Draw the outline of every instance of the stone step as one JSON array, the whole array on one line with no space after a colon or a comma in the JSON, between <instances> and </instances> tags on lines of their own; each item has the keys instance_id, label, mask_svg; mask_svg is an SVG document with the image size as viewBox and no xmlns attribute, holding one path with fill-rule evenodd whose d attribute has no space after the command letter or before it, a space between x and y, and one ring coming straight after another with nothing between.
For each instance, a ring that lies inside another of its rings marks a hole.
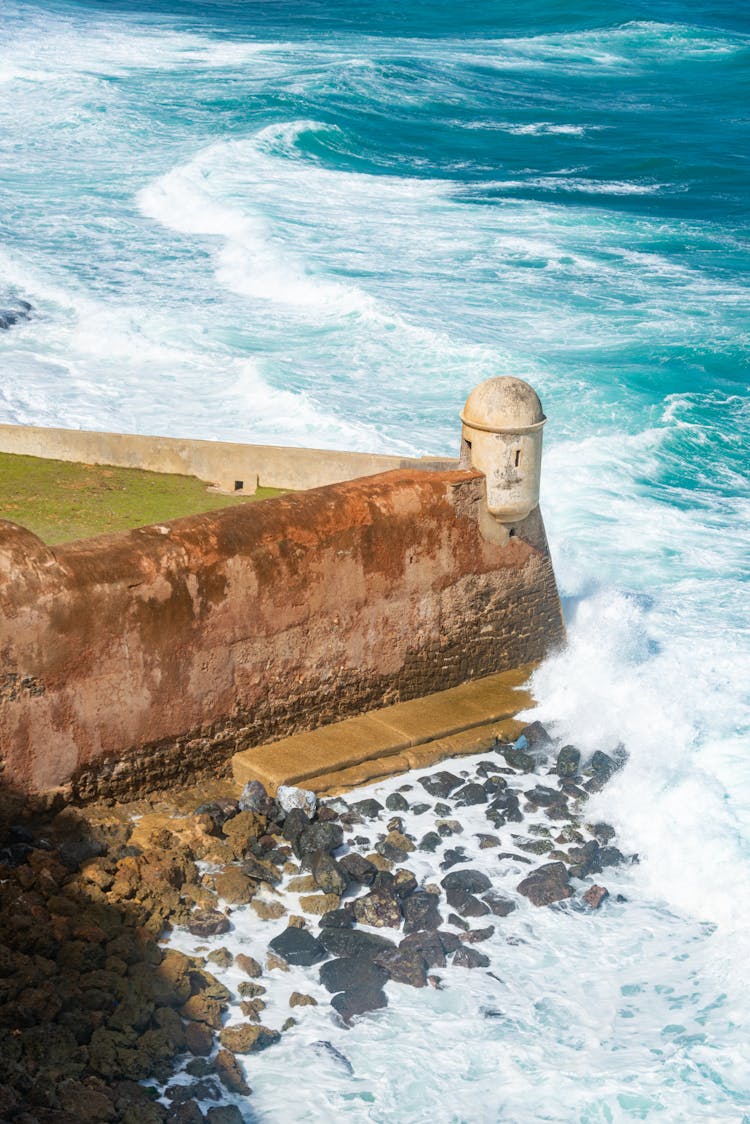
<instances>
[{"instance_id":1,"label":"stone step","mask_svg":"<svg viewBox=\"0 0 750 1124\"><path fill-rule=\"evenodd\" d=\"M231 759L234 779L239 785L253 779L260 780L271 794L281 784L297 784L322 792L350 788L377 778L419 767L462 753L481 752L498 735L489 728L512 719L518 712L534 704L526 684L532 668L528 666L474 680L451 689L375 710L367 714L240 751ZM521 725L513 723L498 733L501 737L513 737Z\"/></svg>"}]
</instances>

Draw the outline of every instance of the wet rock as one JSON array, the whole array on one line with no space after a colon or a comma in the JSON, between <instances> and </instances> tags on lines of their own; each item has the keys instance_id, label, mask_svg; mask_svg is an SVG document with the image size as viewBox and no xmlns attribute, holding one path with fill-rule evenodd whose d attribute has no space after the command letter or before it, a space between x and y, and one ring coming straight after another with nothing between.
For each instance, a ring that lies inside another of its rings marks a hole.
<instances>
[{"instance_id":1,"label":"wet rock","mask_svg":"<svg viewBox=\"0 0 750 1124\"><path fill-rule=\"evenodd\" d=\"M387 830L390 832L397 832L402 833L404 830L404 822L402 818L398 816L393 816L387 823Z\"/></svg>"},{"instance_id":2,"label":"wet rock","mask_svg":"<svg viewBox=\"0 0 750 1124\"><path fill-rule=\"evenodd\" d=\"M426 987L427 962L419 950L398 947L398 949L385 950L375 955L375 963L383 967L392 980L415 987Z\"/></svg>"},{"instance_id":3,"label":"wet rock","mask_svg":"<svg viewBox=\"0 0 750 1124\"><path fill-rule=\"evenodd\" d=\"M308 1006L317 1006L318 1002L314 997L307 994L295 991L290 995L289 1002L289 1006L293 1008L295 1007Z\"/></svg>"},{"instance_id":4,"label":"wet rock","mask_svg":"<svg viewBox=\"0 0 750 1124\"><path fill-rule=\"evenodd\" d=\"M460 787L463 779L447 771L441 771L430 775L419 778L419 782L428 793L429 795L442 800L446 799L455 789Z\"/></svg>"},{"instance_id":5,"label":"wet rock","mask_svg":"<svg viewBox=\"0 0 750 1124\"><path fill-rule=\"evenodd\" d=\"M392 941L382 936L356 929L325 928L321 930L318 936L319 941L332 956L343 957L373 956L383 949L395 947Z\"/></svg>"},{"instance_id":6,"label":"wet rock","mask_svg":"<svg viewBox=\"0 0 750 1124\"><path fill-rule=\"evenodd\" d=\"M262 967L256 959L244 953L240 953L235 956L234 963L242 972L252 979L260 978L262 975Z\"/></svg>"},{"instance_id":7,"label":"wet rock","mask_svg":"<svg viewBox=\"0 0 750 1124\"><path fill-rule=\"evenodd\" d=\"M316 963L325 958L327 948L307 930L290 927L269 942L269 948L290 965L308 966ZM326 932L337 932L337 930L326 930Z\"/></svg>"},{"instance_id":8,"label":"wet rock","mask_svg":"<svg viewBox=\"0 0 750 1124\"><path fill-rule=\"evenodd\" d=\"M465 857L465 847L458 847L456 848L447 848L444 853L443 858L439 865L441 870L448 870L455 866L470 861Z\"/></svg>"},{"instance_id":9,"label":"wet rock","mask_svg":"<svg viewBox=\"0 0 750 1124\"><path fill-rule=\"evenodd\" d=\"M253 1023L243 1023L237 1025L224 1027L219 1036L221 1046L235 1054L257 1053L279 1041L281 1037L279 1033L264 1026Z\"/></svg>"},{"instance_id":10,"label":"wet rock","mask_svg":"<svg viewBox=\"0 0 750 1124\"><path fill-rule=\"evenodd\" d=\"M298 857L317 852L325 852L330 853L336 850L343 843L343 829L340 824L332 822L326 823L314 822L300 833L294 845L295 852Z\"/></svg>"},{"instance_id":11,"label":"wet rock","mask_svg":"<svg viewBox=\"0 0 750 1124\"><path fill-rule=\"evenodd\" d=\"M332 994L356 988L380 989L387 981L389 972L371 957L357 956L334 959L323 964L320 970L320 982ZM381 950L381 955L396 949Z\"/></svg>"},{"instance_id":12,"label":"wet rock","mask_svg":"<svg viewBox=\"0 0 750 1124\"><path fill-rule=\"evenodd\" d=\"M483 787L490 798L494 798L499 793L503 791L508 787L508 783L505 777L498 775L494 775L483 780Z\"/></svg>"},{"instance_id":13,"label":"wet rock","mask_svg":"<svg viewBox=\"0 0 750 1124\"><path fill-rule=\"evenodd\" d=\"M502 917L507 916L517 908L514 901L493 890L491 890L483 896L483 900L488 906L490 910L495 916Z\"/></svg>"},{"instance_id":14,"label":"wet rock","mask_svg":"<svg viewBox=\"0 0 750 1124\"><path fill-rule=\"evenodd\" d=\"M213 1106L208 1109L206 1117L208 1124L243 1124L243 1117L241 1111L234 1105L223 1105L221 1106Z\"/></svg>"},{"instance_id":15,"label":"wet rock","mask_svg":"<svg viewBox=\"0 0 750 1124\"><path fill-rule=\"evenodd\" d=\"M606 846L599 849L598 858L601 869L612 866L618 866L623 864L627 861L625 857L618 848L611 846Z\"/></svg>"},{"instance_id":16,"label":"wet rock","mask_svg":"<svg viewBox=\"0 0 750 1124\"><path fill-rule=\"evenodd\" d=\"M415 845L407 836L398 831L390 831L385 838L376 844L376 851L387 859L392 862L403 862L409 853L415 851Z\"/></svg>"},{"instance_id":17,"label":"wet rock","mask_svg":"<svg viewBox=\"0 0 750 1124\"><path fill-rule=\"evenodd\" d=\"M208 910L197 910L191 914L187 924L188 930L194 935L203 938L227 932L230 928L229 919L222 913L216 910L206 909Z\"/></svg>"},{"instance_id":18,"label":"wet rock","mask_svg":"<svg viewBox=\"0 0 750 1124\"><path fill-rule=\"evenodd\" d=\"M251 906L253 910L261 920L277 920L286 914L286 908L280 901L263 896L258 896L252 899Z\"/></svg>"},{"instance_id":19,"label":"wet rock","mask_svg":"<svg viewBox=\"0 0 750 1124\"><path fill-rule=\"evenodd\" d=\"M487 803L487 793L482 784L472 782L465 785L454 793L453 797L456 807L472 806Z\"/></svg>"},{"instance_id":20,"label":"wet rock","mask_svg":"<svg viewBox=\"0 0 750 1124\"><path fill-rule=\"evenodd\" d=\"M7 330L13 326L21 322L28 321L31 317L32 306L28 301L17 299L6 299L4 306L0 310L0 330Z\"/></svg>"},{"instance_id":21,"label":"wet rock","mask_svg":"<svg viewBox=\"0 0 750 1124\"><path fill-rule=\"evenodd\" d=\"M386 1007L388 1003L386 995L381 989L362 987L357 987L335 995L331 1001L331 1005L337 1010L345 1024L349 1025L355 1016Z\"/></svg>"},{"instance_id":22,"label":"wet rock","mask_svg":"<svg viewBox=\"0 0 750 1124\"><path fill-rule=\"evenodd\" d=\"M381 811L383 811L383 805L373 798L368 798L351 804L351 809L365 819L372 819L377 818Z\"/></svg>"},{"instance_id":23,"label":"wet rock","mask_svg":"<svg viewBox=\"0 0 750 1124\"><path fill-rule=\"evenodd\" d=\"M510 822L522 822L524 818L520 810L519 798L515 792L507 790L496 796L484 813L493 825L498 828Z\"/></svg>"},{"instance_id":24,"label":"wet rock","mask_svg":"<svg viewBox=\"0 0 750 1124\"><path fill-rule=\"evenodd\" d=\"M483 850L490 849L501 846L501 841L498 836L491 834L477 833L476 837L479 843L479 848Z\"/></svg>"},{"instance_id":25,"label":"wet rock","mask_svg":"<svg viewBox=\"0 0 750 1124\"><path fill-rule=\"evenodd\" d=\"M294 809L301 809L310 820L315 816L317 808L317 798L313 792L299 787L280 785L276 793L276 802L287 816Z\"/></svg>"},{"instance_id":26,"label":"wet rock","mask_svg":"<svg viewBox=\"0 0 750 1124\"><path fill-rule=\"evenodd\" d=\"M302 808L293 808L287 815L283 826L282 833L283 838L294 846L302 832L310 826L311 821Z\"/></svg>"},{"instance_id":27,"label":"wet rock","mask_svg":"<svg viewBox=\"0 0 750 1124\"><path fill-rule=\"evenodd\" d=\"M475 895L458 887L450 887L446 892L448 904L458 911L462 917L479 917L487 915L490 911L488 906Z\"/></svg>"},{"instance_id":28,"label":"wet rock","mask_svg":"<svg viewBox=\"0 0 750 1124\"><path fill-rule=\"evenodd\" d=\"M317 886L326 893L342 895L346 889L350 880L346 867L342 867L328 853L321 851L313 853L309 860L310 870Z\"/></svg>"},{"instance_id":29,"label":"wet rock","mask_svg":"<svg viewBox=\"0 0 750 1124\"><path fill-rule=\"evenodd\" d=\"M462 918L457 913L450 912L447 919L448 923L464 931L468 930L470 926L468 921Z\"/></svg>"},{"instance_id":30,"label":"wet rock","mask_svg":"<svg viewBox=\"0 0 750 1124\"><path fill-rule=\"evenodd\" d=\"M565 866L562 862L552 862L538 868L532 872L517 887L518 892L524 895L536 906L544 906L571 897L573 892L568 882L568 873Z\"/></svg>"},{"instance_id":31,"label":"wet rock","mask_svg":"<svg viewBox=\"0 0 750 1124\"><path fill-rule=\"evenodd\" d=\"M513 768L521 771L527 773L533 772L535 768L535 761L533 757L522 749L512 746L503 749L502 753L507 763Z\"/></svg>"},{"instance_id":32,"label":"wet rock","mask_svg":"<svg viewBox=\"0 0 750 1124\"><path fill-rule=\"evenodd\" d=\"M258 882L266 882L273 886L279 885L282 880L282 874L274 864L268 861L249 855L242 863L240 869L245 876Z\"/></svg>"},{"instance_id":33,"label":"wet rock","mask_svg":"<svg viewBox=\"0 0 750 1124\"><path fill-rule=\"evenodd\" d=\"M244 787L239 799L239 805L240 811L257 813L263 816L269 816L273 809L273 802L262 783L256 779L247 783Z\"/></svg>"},{"instance_id":34,"label":"wet rock","mask_svg":"<svg viewBox=\"0 0 750 1124\"><path fill-rule=\"evenodd\" d=\"M377 867L367 859L355 852L350 852L342 857L339 861L339 865L351 881L364 885L371 885L377 874Z\"/></svg>"},{"instance_id":35,"label":"wet rock","mask_svg":"<svg viewBox=\"0 0 750 1124\"><path fill-rule=\"evenodd\" d=\"M214 1061L216 1073L223 1085L231 1092L246 1096L250 1095L252 1091L246 1080L243 1072L234 1054L229 1050L222 1048L218 1052Z\"/></svg>"},{"instance_id":36,"label":"wet rock","mask_svg":"<svg viewBox=\"0 0 750 1124\"><path fill-rule=\"evenodd\" d=\"M436 827L440 836L445 838L454 835L463 833L463 828L459 821L454 819L440 819L436 821Z\"/></svg>"},{"instance_id":37,"label":"wet rock","mask_svg":"<svg viewBox=\"0 0 750 1124\"><path fill-rule=\"evenodd\" d=\"M526 739L527 746L534 753L550 751L554 745L554 740L545 728L539 721L535 721L523 729L520 736Z\"/></svg>"},{"instance_id":38,"label":"wet rock","mask_svg":"<svg viewBox=\"0 0 750 1124\"><path fill-rule=\"evenodd\" d=\"M409 934L423 930L438 929L442 922L438 907L438 900L436 895L423 891L417 891L403 901L402 908L404 919L404 933Z\"/></svg>"},{"instance_id":39,"label":"wet rock","mask_svg":"<svg viewBox=\"0 0 750 1124\"><path fill-rule=\"evenodd\" d=\"M587 825L588 829L601 845L605 846L611 842L615 837L615 830L611 825L601 822L599 823Z\"/></svg>"},{"instance_id":40,"label":"wet rock","mask_svg":"<svg viewBox=\"0 0 750 1124\"><path fill-rule=\"evenodd\" d=\"M426 803L415 803L412 807L412 813L415 815L421 815L429 811L431 806Z\"/></svg>"},{"instance_id":41,"label":"wet rock","mask_svg":"<svg viewBox=\"0 0 750 1124\"><path fill-rule=\"evenodd\" d=\"M405 797L400 792L393 792L386 798L385 806L388 810L395 811L409 811L409 804Z\"/></svg>"},{"instance_id":42,"label":"wet rock","mask_svg":"<svg viewBox=\"0 0 750 1124\"><path fill-rule=\"evenodd\" d=\"M241 981L238 986L238 994L244 999L252 999L267 993L267 989L262 985L249 981Z\"/></svg>"},{"instance_id":43,"label":"wet rock","mask_svg":"<svg viewBox=\"0 0 750 1124\"><path fill-rule=\"evenodd\" d=\"M566 745L560 751L557 757L556 766L556 770L559 777L566 778L577 776L581 758L580 751L573 745Z\"/></svg>"},{"instance_id":44,"label":"wet rock","mask_svg":"<svg viewBox=\"0 0 750 1124\"><path fill-rule=\"evenodd\" d=\"M473 944L482 942L490 938L494 933L494 926L491 925L480 929L468 929L460 934L459 939L462 943Z\"/></svg>"},{"instance_id":45,"label":"wet rock","mask_svg":"<svg viewBox=\"0 0 750 1124\"><path fill-rule=\"evenodd\" d=\"M534 839L528 839L518 836L513 836L513 840L516 846L527 853L539 856L545 855L554 849L552 844L549 840L540 838Z\"/></svg>"},{"instance_id":46,"label":"wet rock","mask_svg":"<svg viewBox=\"0 0 750 1124\"><path fill-rule=\"evenodd\" d=\"M393 891L400 900L407 898L417 890L417 881L415 875L409 869L401 868L395 871L391 883Z\"/></svg>"},{"instance_id":47,"label":"wet rock","mask_svg":"<svg viewBox=\"0 0 750 1124\"><path fill-rule=\"evenodd\" d=\"M194 1100L190 1100L180 1104L173 1104L167 1111L166 1119L167 1124L204 1124L206 1119L198 1103Z\"/></svg>"},{"instance_id":48,"label":"wet rock","mask_svg":"<svg viewBox=\"0 0 750 1124\"><path fill-rule=\"evenodd\" d=\"M453 956L452 963L455 966L463 967L471 969L482 967L489 967L491 962L489 957L470 946L463 945L457 949Z\"/></svg>"},{"instance_id":49,"label":"wet rock","mask_svg":"<svg viewBox=\"0 0 750 1124\"><path fill-rule=\"evenodd\" d=\"M564 794L559 789L555 789L542 785L537 785L530 789L524 792L524 796L529 802L537 806L546 807L557 804L564 804L566 799Z\"/></svg>"},{"instance_id":50,"label":"wet rock","mask_svg":"<svg viewBox=\"0 0 750 1124\"><path fill-rule=\"evenodd\" d=\"M345 907L335 909L325 913L320 918L319 923L322 928L352 928L354 924L354 918L350 908Z\"/></svg>"},{"instance_id":51,"label":"wet rock","mask_svg":"<svg viewBox=\"0 0 750 1124\"><path fill-rule=\"evenodd\" d=\"M355 900L352 905L352 909L357 922L375 927L389 927L396 928L400 927L402 917L400 905L397 896L384 887L380 887Z\"/></svg>"},{"instance_id":52,"label":"wet rock","mask_svg":"<svg viewBox=\"0 0 750 1124\"><path fill-rule=\"evenodd\" d=\"M582 896L582 900L592 909L598 909L602 903L609 895L608 889L594 883Z\"/></svg>"},{"instance_id":53,"label":"wet rock","mask_svg":"<svg viewBox=\"0 0 750 1124\"><path fill-rule=\"evenodd\" d=\"M428 967L446 967L445 950L441 939L436 930L414 932L403 938L399 945L399 950L407 954L420 956Z\"/></svg>"},{"instance_id":54,"label":"wet rock","mask_svg":"<svg viewBox=\"0 0 750 1124\"><path fill-rule=\"evenodd\" d=\"M455 890L470 893L481 893L491 888L491 882L487 875L480 871L467 869L449 872L441 881L441 885L447 892Z\"/></svg>"},{"instance_id":55,"label":"wet rock","mask_svg":"<svg viewBox=\"0 0 750 1124\"><path fill-rule=\"evenodd\" d=\"M600 849L598 841L592 840L583 845L570 848L567 857L569 872L573 877L582 878L593 872L598 872L602 869L599 857Z\"/></svg>"},{"instance_id":56,"label":"wet rock","mask_svg":"<svg viewBox=\"0 0 750 1124\"><path fill-rule=\"evenodd\" d=\"M419 844L419 850L429 853L434 853L442 844L442 838L436 831L430 831L423 836Z\"/></svg>"},{"instance_id":57,"label":"wet rock","mask_svg":"<svg viewBox=\"0 0 750 1124\"><path fill-rule=\"evenodd\" d=\"M207 960L220 968L224 969L232 965L234 958L232 953L226 947L224 947L214 950L207 955Z\"/></svg>"}]
</instances>

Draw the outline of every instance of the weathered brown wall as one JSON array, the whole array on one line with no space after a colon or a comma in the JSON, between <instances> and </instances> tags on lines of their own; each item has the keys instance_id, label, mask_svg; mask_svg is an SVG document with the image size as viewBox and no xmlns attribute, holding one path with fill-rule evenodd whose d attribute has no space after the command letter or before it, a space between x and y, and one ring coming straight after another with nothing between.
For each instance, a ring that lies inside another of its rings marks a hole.
<instances>
[{"instance_id":1,"label":"weathered brown wall","mask_svg":"<svg viewBox=\"0 0 750 1124\"><path fill-rule=\"evenodd\" d=\"M410 698L540 658L563 637L560 608L540 515L534 511L504 548L484 540L477 520L485 479L473 472L403 470L119 534L48 549L25 529L0 521L0 750L6 783L30 793L70 784L78 797L126 792L188 778L191 770L216 768L239 748L356 713L374 705Z\"/></svg>"}]
</instances>

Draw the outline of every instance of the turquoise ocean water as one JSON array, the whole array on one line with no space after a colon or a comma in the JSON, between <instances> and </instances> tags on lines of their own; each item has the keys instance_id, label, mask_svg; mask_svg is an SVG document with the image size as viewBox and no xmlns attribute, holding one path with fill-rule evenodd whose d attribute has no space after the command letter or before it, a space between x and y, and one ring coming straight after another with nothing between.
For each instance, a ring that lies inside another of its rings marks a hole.
<instances>
[{"instance_id":1,"label":"turquoise ocean water","mask_svg":"<svg viewBox=\"0 0 750 1124\"><path fill-rule=\"evenodd\" d=\"M520 375L539 389L547 415L543 508L568 617L570 647L536 673L537 714L587 750L626 742L631 761L596 808L642 862L619 878L629 903L587 920L548 913L528 919L525 945L510 950L502 1022L483 1020L477 979L437 1018L425 1000L362 1025L346 1039L359 1074L355 1088L292 1042L251 1073L257 1118L395 1121L750 1121L750 814L748 586L748 157L750 153L750 7L727 0L392 2L4 0L0 66L0 304L13 295L33 302L34 318L0 334L0 420L380 451L451 452L458 446L457 412L470 387L493 373ZM291 1066L315 1096L302 1115L282 1094Z\"/></svg>"}]
</instances>

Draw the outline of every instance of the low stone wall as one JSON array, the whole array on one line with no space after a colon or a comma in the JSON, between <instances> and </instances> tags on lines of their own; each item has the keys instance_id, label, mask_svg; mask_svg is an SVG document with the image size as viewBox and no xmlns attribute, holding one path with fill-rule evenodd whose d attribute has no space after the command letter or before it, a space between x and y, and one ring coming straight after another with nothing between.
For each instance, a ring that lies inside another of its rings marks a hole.
<instances>
[{"instance_id":1,"label":"low stone wall","mask_svg":"<svg viewBox=\"0 0 750 1124\"><path fill-rule=\"evenodd\" d=\"M458 462L445 458L415 458L301 448L267 446L236 443L5 424L0 424L0 452L85 463L134 468L170 474L192 475L227 492L254 493L258 486L294 490L310 489L399 468L433 469L454 467Z\"/></svg>"},{"instance_id":2,"label":"low stone wall","mask_svg":"<svg viewBox=\"0 0 750 1124\"><path fill-rule=\"evenodd\" d=\"M411 468L51 549L22 527L0 521L0 748L4 782L19 792L37 793L64 786L72 796L118 795L186 780L194 773L220 769L234 751L399 700L413 698L501 670L537 661L563 637L561 610L539 510L533 511L504 546L485 539L480 524L485 477L469 470L422 472Z\"/></svg>"}]
</instances>

